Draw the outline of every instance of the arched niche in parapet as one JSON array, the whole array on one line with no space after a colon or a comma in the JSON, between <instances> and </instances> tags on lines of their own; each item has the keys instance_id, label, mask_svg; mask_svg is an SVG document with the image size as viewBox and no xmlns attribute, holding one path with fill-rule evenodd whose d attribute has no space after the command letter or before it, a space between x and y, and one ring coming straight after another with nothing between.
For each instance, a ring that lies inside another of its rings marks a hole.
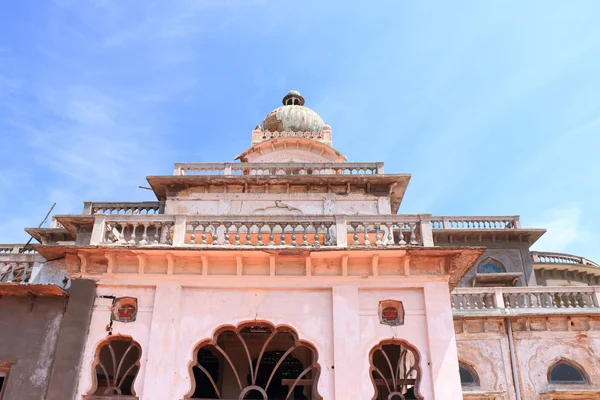
<instances>
[{"instance_id":1,"label":"arched niche in parapet","mask_svg":"<svg viewBox=\"0 0 600 400\"><path fill-rule=\"evenodd\" d=\"M459 361L459 373L462 387L472 388L480 386L480 382L479 377L474 367L464 362Z\"/></svg>"},{"instance_id":2,"label":"arched niche in parapet","mask_svg":"<svg viewBox=\"0 0 600 400\"><path fill-rule=\"evenodd\" d=\"M126 399L137 400L138 398L135 393L134 386L136 378L140 369L140 361L142 353L141 346L129 336L119 335L115 335L109 337L98 345L95 354L92 368L93 374L93 387L84 398L96 399L105 397L111 399L117 397L124 400Z\"/></svg>"},{"instance_id":3,"label":"arched niche in parapet","mask_svg":"<svg viewBox=\"0 0 600 400\"><path fill-rule=\"evenodd\" d=\"M416 348L406 341L397 339L388 339L381 342L371 350L369 357L370 367L369 372L375 391L372 400L424 400L423 396L420 394L419 389L421 377L420 356Z\"/></svg>"},{"instance_id":4,"label":"arched niche in parapet","mask_svg":"<svg viewBox=\"0 0 600 400\"><path fill-rule=\"evenodd\" d=\"M548 382L552 384L566 385L577 384L585 384L589 383L589 379L583 368L572 361L561 358L552 365L548 370Z\"/></svg>"},{"instance_id":5,"label":"arched niche in parapet","mask_svg":"<svg viewBox=\"0 0 600 400\"><path fill-rule=\"evenodd\" d=\"M195 347L189 368L192 386L185 399L300 399L323 400L317 389L320 372L317 349L311 343L299 339L297 332L293 328L283 325L276 326L266 321L243 322L236 326L228 325L218 328L210 339L202 341Z\"/></svg>"},{"instance_id":6,"label":"arched niche in parapet","mask_svg":"<svg viewBox=\"0 0 600 400\"><path fill-rule=\"evenodd\" d=\"M295 132L283 132L280 134L286 134L293 135L293 137L282 137L262 142L250 148L235 158L243 162L254 163L254 162L277 163L322 163L343 162L347 160L343 155L331 147L310 138L313 133ZM301 137L305 135L309 137Z\"/></svg>"},{"instance_id":7,"label":"arched niche in parapet","mask_svg":"<svg viewBox=\"0 0 600 400\"><path fill-rule=\"evenodd\" d=\"M493 274L504 273L506 272L506 268L501 262L491 257L487 257L478 264L477 269L477 273L489 273Z\"/></svg>"}]
</instances>

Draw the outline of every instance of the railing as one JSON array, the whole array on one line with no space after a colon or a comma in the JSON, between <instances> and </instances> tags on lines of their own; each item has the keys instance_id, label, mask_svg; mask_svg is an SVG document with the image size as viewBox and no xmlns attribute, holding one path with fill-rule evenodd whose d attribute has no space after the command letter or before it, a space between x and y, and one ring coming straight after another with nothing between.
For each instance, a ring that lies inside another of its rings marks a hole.
<instances>
[{"instance_id":1,"label":"railing","mask_svg":"<svg viewBox=\"0 0 600 400\"><path fill-rule=\"evenodd\" d=\"M506 288L456 288L451 295L451 302L454 315L503 315L526 314L540 314L561 312L572 313L600 312L600 287L536 287Z\"/></svg>"},{"instance_id":2,"label":"railing","mask_svg":"<svg viewBox=\"0 0 600 400\"><path fill-rule=\"evenodd\" d=\"M162 214L164 211L164 202L154 201L152 202L84 202L83 214L87 215L100 214L134 214L138 215L151 214Z\"/></svg>"},{"instance_id":3,"label":"railing","mask_svg":"<svg viewBox=\"0 0 600 400\"><path fill-rule=\"evenodd\" d=\"M174 175L223 175L227 176L232 175L352 175L383 174L383 163L175 163Z\"/></svg>"},{"instance_id":4,"label":"railing","mask_svg":"<svg viewBox=\"0 0 600 400\"><path fill-rule=\"evenodd\" d=\"M103 215L96 215L90 244L137 246L268 246L327 246L344 247L361 246L372 247L395 246L433 246L433 241L428 215L346 216L295 216L257 215L238 216L142 215Z\"/></svg>"},{"instance_id":5,"label":"railing","mask_svg":"<svg viewBox=\"0 0 600 400\"><path fill-rule=\"evenodd\" d=\"M531 252L532 258L532 262L540 264L566 264L575 265L590 266L600 268L600 265L594 262L589 260L582 257L562 253L542 252Z\"/></svg>"},{"instance_id":6,"label":"railing","mask_svg":"<svg viewBox=\"0 0 600 400\"><path fill-rule=\"evenodd\" d=\"M31 276L33 262L0 262L0 283L29 283Z\"/></svg>"},{"instance_id":7,"label":"railing","mask_svg":"<svg viewBox=\"0 0 600 400\"><path fill-rule=\"evenodd\" d=\"M521 228L519 216L465 216L453 216L451 217L432 217L431 221L433 229L458 229L489 230L497 230L516 229Z\"/></svg>"},{"instance_id":8,"label":"railing","mask_svg":"<svg viewBox=\"0 0 600 400\"><path fill-rule=\"evenodd\" d=\"M0 244L0 255L17 254L32 254L36 253L32 246L26 246L23 244Z\"/></svg>"},{"instance_id":9,"label":"railing","mask_svg":"<svg viewBox=\"0 0 600 400\"><path fill-rule=\"evenodd\" d=\"M304 138L316 140L323 140L324 136L323 132L309 132L311 131L303 132L294 132L282 131L284 132L274 131L276 132L264 131L261 140L268 140L278 138Z\"/></svg>"},{"instance_id":10,"label":"railing","mask_svg":"<svg viewBox=\"0 0 600 400\"><path fill-rule=\"evenodd\" d=\"M37 254L31 245L26 246L23 244L0 244L0 283L28 283L31 276L32 268L34 262Z\"/></svg>"}]
</instances>

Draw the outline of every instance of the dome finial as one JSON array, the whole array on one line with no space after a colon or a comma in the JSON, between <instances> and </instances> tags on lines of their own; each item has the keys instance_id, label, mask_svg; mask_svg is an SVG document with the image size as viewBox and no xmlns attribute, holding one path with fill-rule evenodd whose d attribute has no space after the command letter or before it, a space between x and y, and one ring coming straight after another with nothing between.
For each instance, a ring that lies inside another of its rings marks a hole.
<instances>
[{"instance_id":1,"label":"dome finial","mask_svg":"<svg viewBox=\"0 0 600 400\"><path fill-rule=\"evenodd\" d=\"M298 91L294 90L290 90L284 97L282 100L282 102L284 106L293 105L303 106L305 102L304 98L302 97Z\"/></svg>"}]
</instances>

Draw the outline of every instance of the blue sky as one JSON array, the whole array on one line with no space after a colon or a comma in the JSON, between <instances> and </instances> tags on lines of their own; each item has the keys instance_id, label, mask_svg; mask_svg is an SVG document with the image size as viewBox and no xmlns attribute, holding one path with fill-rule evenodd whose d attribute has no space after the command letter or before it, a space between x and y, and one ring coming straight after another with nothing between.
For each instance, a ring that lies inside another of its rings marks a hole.
<instances>
[{"instance_id":1,"label":"blue sky","mask_svg":"<svg viewBox=\"0 0 600 400\"><path fill-rule=\"evenodd\" d=\"M385 161L387 172L411 173L412 179L400 212L445 215L521 215L523 226L549 229L536 249L569 252L600 261L600 246L596 235L600 218L600 164L597 159L600 143L600 1L379 1L375 2L210 0L169 1L77 0L24 0L0 5L0 123L2 159L0 166L0 243L26 241L23 227L37 225L54 201L57 214L79 213L84 200L109 201L153 200L152 193L138 188L148 175L171 174L173 161L229 161L249 146L251 131L291 88L299 90L332 128L335 147L353 161Z\"/></svg>"}]
</instances>

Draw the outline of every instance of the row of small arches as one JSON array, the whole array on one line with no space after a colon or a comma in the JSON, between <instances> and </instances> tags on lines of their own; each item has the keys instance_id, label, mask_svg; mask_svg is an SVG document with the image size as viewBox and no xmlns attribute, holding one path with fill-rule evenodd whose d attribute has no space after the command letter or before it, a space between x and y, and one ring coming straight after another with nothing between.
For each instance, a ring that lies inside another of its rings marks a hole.
<instances>
[{"instance_id":1,"label":"row of small arches","mask_svg":"<svg viewBox=\"0 0 600 400\"><path fill-rule=\"evenodd\" d=\"M588 384L589 380L582 368L581 368L569 360L559 360L548 369L548 382L552 384ZM470 365L463 362L459 362L459 372L462 386L480 386L480 382L479 377L475 369Z\"/></svg>"}]
</instances>

